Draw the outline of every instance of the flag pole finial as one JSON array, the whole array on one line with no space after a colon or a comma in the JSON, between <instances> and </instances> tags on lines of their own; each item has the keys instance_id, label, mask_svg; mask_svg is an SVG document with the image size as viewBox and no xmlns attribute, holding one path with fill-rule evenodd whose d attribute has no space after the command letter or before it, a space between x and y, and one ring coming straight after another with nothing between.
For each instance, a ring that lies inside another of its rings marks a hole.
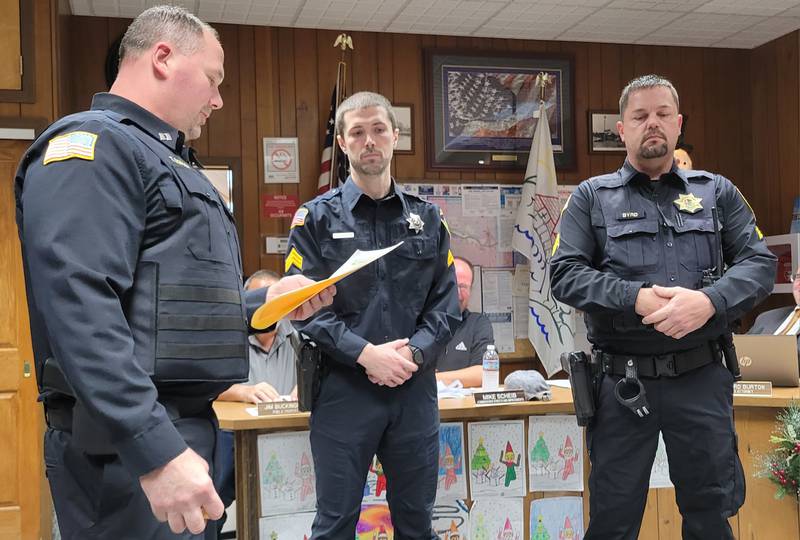
<instances>
[{"instance_id":1,"label":"flag pole finial","mask_svg":"<svg viewBox=\"0 0 800 540\"><path fill-rule=\"evenodd\" d=\"M539 90L540 100L545 102L547 87L553 84L554 76L546 72L540 72L536 77L535 81L535 85Z\"/></svg>"},{"instance_id":2,"label":"flag pole finial","mask_svg":"<svg viewBox=\"0 0 800 540\"><path fill-rule=\"evenodd\" d=\"M354 49L352 40L351 36L345 33L340 33L337 37L333 45L334 48L339 47L343 52L348 49L353 50Z\"/></svg>"}]
</instances>

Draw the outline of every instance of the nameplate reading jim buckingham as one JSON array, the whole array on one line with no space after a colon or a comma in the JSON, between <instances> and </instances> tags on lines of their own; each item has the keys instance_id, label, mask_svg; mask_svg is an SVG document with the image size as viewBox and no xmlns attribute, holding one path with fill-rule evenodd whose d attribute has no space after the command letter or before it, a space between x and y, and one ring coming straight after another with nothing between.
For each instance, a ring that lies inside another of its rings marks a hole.
<instances>
[{"instance_id":1,"label":"nameplate reading jim buckingham","mask_svg":"<svg viewBox=\"0 0 800 540\"><path fill-rule=\"evenodd\" d=\"M274 402L264 402L258 404L258 415L261 416L295 414L299 413L299 408L298 401L276 401Z\"/></svg>"},{"instance_id":2,"label":"nameplate reading jim buckingham","mask_svg":"<svg viewBox=\"0 0 800 540\"><path fill-rule=\"evenodd\" d=\"M475 392L473 394L476 406L481 405L494 405L527 401L525 400L524 390L503 390L499 391Z\"/></svg>"}]
</instances>

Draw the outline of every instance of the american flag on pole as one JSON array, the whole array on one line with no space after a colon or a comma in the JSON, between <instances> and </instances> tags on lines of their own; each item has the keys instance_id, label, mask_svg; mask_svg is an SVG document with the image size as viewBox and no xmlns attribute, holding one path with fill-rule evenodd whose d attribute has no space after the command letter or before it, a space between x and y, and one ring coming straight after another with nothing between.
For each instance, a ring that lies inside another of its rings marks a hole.
<instances>
[{"instance_id":1,"label":"american flag on pole","mask_svg":"<svg viewBox=\"0 0 800 540\"><path fill-rule=\"evenodd\" d=\"M341 150L335 140L335 123L336 109L338 105L337 100L337 90L335 86L332 94L330 111L321 159L321 170L318 182L318 194L326 192L332 186L337 186L344 183L348 175L349 163L347 158ZM332 168L336 168L336 175L332 178Z\"/></svg>"},{"instance_id":2,"label":"american flag on pole","mask_svg":"<svg viewBox=\"0 0 800 540\"><path fill-rule=\"evenodd\" d=\"M538 111L539 118L533 138L522 191L522 197L516 218L511 247L529 259L530 271L528 336L549 376L561 369L559 358L562 352L574 351L575 322L573 309L557 301L552 295L550 287L549 263L561 213L561 204L559 200L550 131L544 101Z\"/></svg>"}]
</instances>

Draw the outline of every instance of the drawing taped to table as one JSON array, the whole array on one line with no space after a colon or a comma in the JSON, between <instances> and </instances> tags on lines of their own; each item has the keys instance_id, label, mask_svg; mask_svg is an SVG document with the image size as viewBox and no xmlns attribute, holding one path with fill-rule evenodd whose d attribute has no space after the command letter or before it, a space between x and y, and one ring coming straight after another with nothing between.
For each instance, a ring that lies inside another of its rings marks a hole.
<instances>
[{"instance_id":1,"label":"drawing taped to table","mask_svg":"<svg viewBox=\"0 0 800 540\"><path fill-rule=\"evenodd\" d=\"M261 498L261 516L266 516L309 511L314 511L316 506L315 479L308 431L259 435L258 440L258 448Z\"/></svg>"},{"instance_id":2,"label":"drawing taped to table","mask_svg":"<svg viewBox=\"0 0 800 540\"><path fill-rule=\"evenodd\" d=\"M364 489L362 504L373 504L377 503L381 504L386 502L387 485L387 481L382 464L375 455L370 463Z\"/></svg>"},{"instance_id":3,"label":"drawing taped to table","mask_svg":"<svg viewBox=\"0 0 800 540\"><path fill-rule=\"evenodd\" d=\"M529 486L530 492L547 491L583 491L583 442L582 429L578 426L574 415L529 416L528 442Z\"/></svg>"},{"instance_id":4,"label":"drawing taped to table","mask_svg":"<svg viewBox=\"0 0 800 540\"><path fill-rule=\"evenodd\" d=\"M531 500L530 513L530 540L580 540L584 537L583 520L583 506L582 497L557 497Z\"/></svg>"},{"instance_id":5,"label":"drawing taped to table","mask_svg":"<svg viewBox=\"0 0 800 540\"><path fill-rule=\"evenodd\" d=\"M469 463L471 499L476 500L482 496L495 496L520 497L526 494L525 469L524 420L519 420L505 421L473 422L468 424L469 442Z\"/></svg>"},{"instance_id":6,"label":"drawing taped to table","mask_svg":"<svg viewBox=\"0 0 800 540\"><path fill-rule=\"evenodd\" d=\"M259 524L260 540L307 540L311 538L311 532L313 521L315 516L315 512L305 512L303 513L288 514L276 516L264 517L260 519Z\"/></svg>"},{"instance_id":7,"label":"drawing taped to table","mask_svg":"<svg viewBox=\"0 0 800 540\"><path fill-rule=\"evenodd\" d=\"M440 424L439 439L439 457L438 480L436 501L454 501L460 499L466 499L467 495L466 461L464 454L464 447L463 424L459 422Z\"/></svg>"},{"instance_id":8,"label":"drawing taped to table","mask_svg":"<svg viewBox=\"0 0 800 540\"><path fill-rule=\"evenodd\" d=\"M467 540L470 538L469 529L469 510L466 504L462 499L457 501L437 503L434 507L433 512L432 525L435 532L440 540Z\"/></svg>"},{"instance_id":9,"label":"drawing taped to table","mask_svg":"<svg viewBox=\"0 0 800 540\"><path fill-rule=\"evenodd\" d=\"M523 540L524 534L523 499L506 497L502 498L490 498L479 499L475 501L470 511L470 540Z\"/></svg>"},{"instance_id":10,"label":"drawing taped to table","mask_svg":"<svg viewBox=\"0 0 800 540\"><path fill-rule=\"evenodd\" d=\"M356 529L356 540L393 540L394 536L392 523L388 505L384 504L378 504L366 505L361 506L361 511Z\"/></svg>"}]
</instances>

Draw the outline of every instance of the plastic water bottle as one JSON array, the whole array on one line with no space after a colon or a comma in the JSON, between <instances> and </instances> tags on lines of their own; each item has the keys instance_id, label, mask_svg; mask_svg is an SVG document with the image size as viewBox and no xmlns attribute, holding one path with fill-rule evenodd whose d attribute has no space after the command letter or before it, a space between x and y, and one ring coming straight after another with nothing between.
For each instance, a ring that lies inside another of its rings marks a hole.
<instances>
[{"instance_id":1,"label":"plastic water bottle","mask_svg":"<svg viewBox=\"0 0 800 540\"><path fill-rule=\"evenodd\" d=\"M491 391L499 389L499 369L500 367L499 356L494 345L490 344L487 347L482 359L482 391Z\"/></svg>"}]
</instances>

